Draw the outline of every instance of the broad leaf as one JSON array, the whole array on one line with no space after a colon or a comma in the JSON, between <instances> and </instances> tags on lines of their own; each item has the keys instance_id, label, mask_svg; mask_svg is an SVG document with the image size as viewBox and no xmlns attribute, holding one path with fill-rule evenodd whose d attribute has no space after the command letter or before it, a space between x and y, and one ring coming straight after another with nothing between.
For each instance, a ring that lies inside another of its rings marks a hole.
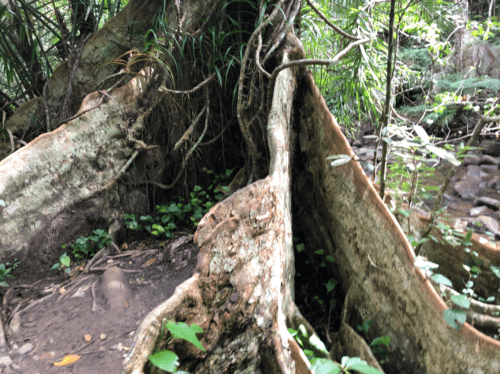
<instances>
[{"instance_id":1,"label":"broad leaf","mask_svg":"<svg viewBox=\"0 0 500 374\"><path fill-rule=\"evenodd\" d=\"M175 372L177 367L179 364L179 357L173 352L166 350L164 350L149 356L149 360L156 366L162 370L170 372Z\"/></svg>"},{"instance_id":2,"label":"broad leaf","mask_svg":"<svg viewBox=\"0 0 500 374\"><path fill-rule=\"evenodd\" d=\"M452 287L452 283L448 278L441 274L434 274L431 278L436 282L447 286L450 287Z\"/></svg>"},{"instance_id":3,"label":"broad leaf","mask_svg":"<svg viewBox=\"0 0 500 374\"><path fill-rule=\"evenodd\" d=\"M446 311L445 309L443 316L450 326L457 330L460 330L462 324L463 325L466 321L466 313L462 311L457 310L447 309Z\"/></svg>"},{"instance_id":4,"label":"broad leaf","mask_svg":"<svg viewBox=\"0 0 500 374\"><path fill-rule=\"evenodd\" d=\"M172 321L168 321L166 326L173 336L179 339L182 339L192 343L198 348L204 352L206 351L203 346L196 336L195 332L186 324L182 322L176 323Z\"/></svg>"},{"instance_id":5,"label":"broad leaf","mask_svg":"<svg viewBox=\"0 0 500 374\"><path fill-rule=\"evenodd\" d=\"M467 296L463 295L453 295L452 294L451 299L457 306L467 309L469 309L470 305L470 301Z\"/></svg>"}]
</instances>

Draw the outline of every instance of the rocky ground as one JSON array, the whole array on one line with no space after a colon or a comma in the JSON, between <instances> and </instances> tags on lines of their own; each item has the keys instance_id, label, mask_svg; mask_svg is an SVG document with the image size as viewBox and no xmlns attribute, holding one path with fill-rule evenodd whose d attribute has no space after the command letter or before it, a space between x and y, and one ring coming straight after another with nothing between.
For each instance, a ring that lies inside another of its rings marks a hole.
<instances>
[{"instance_id":1,"label":"rocky ground","mask_svg":"<svg viewBox=\"0 0 500 374\"><path fill-rule=\"evenodd\" d=\"M483 140L477 146L480 150L469 151L447 189L441 206L447 206L446 216L454 219L453 226L458 229L464 229L473 228L475 232L487 234L492 241L500 239L499 223L500 219L500 141L494 140ZM373 130L365 127L364 131L359 132L357 138L350 140L353 150L359 155L360 161L373 162L375 145L373 140L362 136L373 134ZM432 178L422 181L426 185L440 186L443 182L444 176L450 166L445 161L441 160L437 167L438 170ZM399 161L391 153L388 160L388 164ZM372 176L371 170L366 167L366 163L361 163L367 175ZM426 200L427 208L433 204L432 200ZM429 160L429 164L436 164L436 161ZM379 158L381 154L381 147L379 147ZM421 207L426 211L426 204Z\"/></svg>"},{"instance_id":2,"label":"rocky ground","mask_svg":"<svg viewBox=\"0 0 500 374\"><path fill-rule=\"evenodd\" d=\"M172 295L177 286L192 275L196 264L197 249L192 242L192 235L177 238L168 243L154 242L150 243L142 242L134 243L120 253L107 256L93 266L88 274L81 273L82 266L75 266L70 277L48 271L32 284L23 284L22 276L10 281L10 289L3 296L3 311L8 344L0 352L0 373L24 373L37 374L54 373L91 374L96 373L121 374L124 355L128 353L136 329L149 312Z\"/></svg>"}]
</instances>

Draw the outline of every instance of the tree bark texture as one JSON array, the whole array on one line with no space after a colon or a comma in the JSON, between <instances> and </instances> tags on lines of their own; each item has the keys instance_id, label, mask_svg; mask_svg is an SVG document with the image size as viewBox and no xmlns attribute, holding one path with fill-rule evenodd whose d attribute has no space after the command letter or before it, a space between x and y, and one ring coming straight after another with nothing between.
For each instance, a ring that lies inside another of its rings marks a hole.
<instances>
[{"instance_id":1,"label":"tree bark texture","mask_svg":"<svg viewBox=\"0 0 500 374\"><path fill-rule=\"evenodd\" d=\"M296 91L296 84L292 71L286 70L278 76L268 127L271 154L270 175L238 191L230 197L212 208L200 222L194 239L200 248L196 275L179 287L175 295L150 313L142 323L134 340L132 352L126 362L126 373L142 374L149 355L162 346L173 350L183 359L187 360L185 369L195 373L233 373L256 372L263 367L265 372L282 373L307 372L307 361L288 331L286 327L296 327L304 321L292 300L293 290L294 264L291 223L290 179L290 135L293 95ZM159 337L163 319L200 325L205 332L201 341L207 351L206 355L175 341L166 345Z\"/></svg>"},{"instance_id":2,"label":"tree bark texture","mask_svg":"<svg viewBox=\"0 0 500 374\"><path fill-rule=\"evenodd\" d=\"M294 177L297 182L296 193L300 200L299 224L309 231L317 244L317 248L325 248L336 260L343 287L347 295L344 306L342 324L348 324L352 327L367 320L375 320L372 338L383 335L391 336L390 352L395 359L390 361L391 372L432 373L458 373L469 372L494 373L500 370L500 343L465 324L458 332L450 327L443 317L444 310L448 308L419 268L414 267L414 253L398 223L383 203L359 164L354 160L355 156L323 100L310 75L301 84L300 100L294 104L300 126L296 156L305 162L295 163ZM348 154L354 158L347 164L333 168L329 167L326 157L333 154ZM341 333L350 329L341 327Z\"/></svg>"},{"instance_id":3,"label":"tree bark texture","mask_svg":"<svg viewBox=\"0 0 500 374\"><path fill-rule=\"evenodd\" d=\"M106 187L134 153L136 145L132 139L141 131L140 110L136 103L139 96L143 95L152 70L147 68L123 87L113 90L108 97L96 92L87 96L83 102L79 112L85 114L53 131L42 135L0 162L0 195L4 203L1 208L0 223L0 246L3 256L13 256L31 263L34 258L41 262L55 263L61 249L61 245L74 240L75 236L90 233L95 225L108 226L122 215L120 198L116 186ZM132 118L140 119L132 122Z\"/></svg>"}]
</instances>

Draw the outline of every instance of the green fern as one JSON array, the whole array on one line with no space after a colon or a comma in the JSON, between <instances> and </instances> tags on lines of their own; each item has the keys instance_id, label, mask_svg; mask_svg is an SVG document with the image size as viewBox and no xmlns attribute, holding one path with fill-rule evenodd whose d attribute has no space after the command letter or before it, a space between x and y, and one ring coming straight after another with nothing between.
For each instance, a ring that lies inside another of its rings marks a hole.
<instances>
[{"instance_id":1,"label":"green fern","mask_svg":"<svg viewBox=\"0 0 500 374\"><path fill-rule=\"evenodd\" d=\"M476 91L482 89L488 89L493 91L497 94L500 89L500 80L488 77L484 77L461 79L453 80L453 76L447 76L448 79L444 79L437 82L437 87L440 92L450 91L448 92L457 92L458 95L468 94L472 94Z\"/></svg>"}]
</instances>

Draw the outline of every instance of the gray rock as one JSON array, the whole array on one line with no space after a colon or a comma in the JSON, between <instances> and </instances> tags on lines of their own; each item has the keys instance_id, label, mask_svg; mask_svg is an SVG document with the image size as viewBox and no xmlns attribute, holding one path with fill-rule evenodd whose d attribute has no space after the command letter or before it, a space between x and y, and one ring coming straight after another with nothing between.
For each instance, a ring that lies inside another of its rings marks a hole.
<instances>
[{"instance_id":1,"label":"gray rock","mask_svg":"<svg viewBox=\"0 0 500 374\"><path fill-rule=\"evenodd\" d=\"M454 185L454 192L462 198L465 199L471 200L480 193L483 189L479 186L481 179L477 176L466 175L462 180Z\"/></svg>"},{"instance_id":2,"label":"gray rock","mask_svg":"<svg viewBox=\"0 0 500 374\"><path fill-rule=\"evenodd\" d=\"M500 154L500 142L489 140L485 140L480 143L479 147L483 148L483 153L488 155L495 156L499 156Z\"/></svg>"},{"instance_id":3,"label":"gray rock","mask_svg":"<svg viewBox=\"0 0 500 374\"><path fill-rule=\"evenodd\" d=\"M500 159L487 155L483 155L480 159L480 163L482 164L491 165L500 165Z\"/></svg>"},{"instance_id":4,"label":"gray rock","mask_svg":"<svg viewBox=\"0 0 500 374\"><path fill-rule=\"evenodd\" d=\"M488 183L488 187L492 189L499 189L500 187L500 177L498 176L494 176Z\"/></svg>"},{"instance_id":5,"label":"gray rock","mask_svg":"<svg viewBox=\"0 0 500 374\"><path fill-rule=\"evenodd\" d=\"M18 354L22 355L31 351L34 347L32 343L27 343L22 346L21 347L17 352Z\"/></svg>"},{"instance_id":6,"label":"gray rock","mask_svg":"<svg viewBox=\"0 0 500 374\"><path fill-rule=\"evenodd\" d=\"M499 169L499 165L481 165L480 167L481 171L488 173L491 173Z\"/></svg>"},{"instance_id":7,"label":"gray rock","mask_svg":"<svg viewBox=\"0 0 500 374\"><path fill-rule=\"evenodd\" d=\"M479 165L468 165L467 168L467 175L476 176L480 176L480 169Z\"/></svg>"},{"instance_id":8,"label":"gray rock","mask_svg":"<svg viewBox=\"0 0 500 374\"><path fill-rule=\"evenodd\" d=\"M0 367L6 367L12 364L13 361L12 360L10 357L11 356L3 356L1 357L0 358Z\"/></svg>"},{"instance_id":9,"label":"gray rock","mask_svg":"<svg viewBox=\"0 0 500 374\"><path fill-rule=\"evenodd\" d=\"M494 234L497 234L498 232L499 225L497 220L491 217L485 216L479 216L474 219L474 223L480 222L481 224L480 231L484 232L488 231Z\"/></svg>"},{"instance_id":10,"label":"gray rock","mask_svg":"<svg viewBox=\"0 0 500 374\"><path fill-rule=\"evenodd\" d=\"M466 156L463 161L463 165L465 166L470 165L479 165L480 163L480 158L479 156L471 155L470 156Z\"/></svg>"},{"instance_id":11,"label":"gray rock","mask_svg":"<svg viewBox=\"0 0 500 374\"><path fill-rule=\"evenodd\" d=\"M481 171L484 171L486 173L491 173L498 169L498 165L480 165Z\"/></svg>"},{"instance_id":12,"label":"gray rock","mask_svg":"<svg viewBox=\"0 0 500 374\"><path fill-rule=\"evenodd\" d=\"M484 205L474 208L470 209L468 213L470 217L471 215L472 217L476 216L480 216L479 215L483 214L488 211L488 207Z\"/></svg>"},{"instance_id":13,"label":"gray rock","mask_svg":"<svg viewBox=\"0 0 500 374\"><path fill-rule=\"evenodd\" d=\"M462 219L456 218L457 219L453 219L450 223L450 227L454 229L459 231L467 229L466 228L468 223L467 221Z\"/></svg>"},{"instance_id":14,"label":"gray rock","mask_svg":"<svg viewBox=\"0 0 500 374\"><path fill-rule=\"evenodd\" d=\"M481 197L474 202L476 206L477 205L484 205L491 208L495 210L499 210L500 208L500 201L492 198L486 197Z\"/></svg>"}]
</instances>

